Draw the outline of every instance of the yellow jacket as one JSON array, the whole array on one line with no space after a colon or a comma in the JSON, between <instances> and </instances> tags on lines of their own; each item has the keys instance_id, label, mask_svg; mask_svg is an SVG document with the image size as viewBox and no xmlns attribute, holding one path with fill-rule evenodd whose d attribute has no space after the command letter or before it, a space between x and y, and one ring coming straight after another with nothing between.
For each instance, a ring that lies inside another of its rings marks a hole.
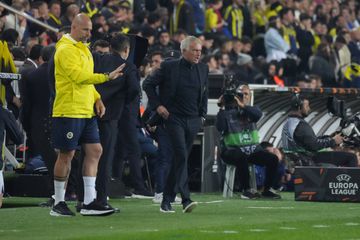
<instances>
[{"instance_id":1,"label":"yellow jacket","mask_svg":"<svg viewBox=\"0 0 360 240\"><path fill-rule=\"evenodd\" d=\"M86 44L81 42L77 42L68 35L64 35L56 45L56 50L54 58L55 68L55 97L52 116L55 117L83 118L90 118L95 115L94 112L94 104L96 100L100 98L100 94L95 89L94 84L102 83L108 80L108 76L104 74L93 74L94 64L92 56Z\"/></svg>"},{"instance_id":2,"label":"yellow jacket","mask_svg":"<svg viewBox=\"0 0 360 240\"><path fill-rule=\"evenodd\" d=\"M213 8L208 8L205 13L205 32L212 32L214 30L216 31L218 20L218 16L215 12Z\"/></svg>"}]
</instances>

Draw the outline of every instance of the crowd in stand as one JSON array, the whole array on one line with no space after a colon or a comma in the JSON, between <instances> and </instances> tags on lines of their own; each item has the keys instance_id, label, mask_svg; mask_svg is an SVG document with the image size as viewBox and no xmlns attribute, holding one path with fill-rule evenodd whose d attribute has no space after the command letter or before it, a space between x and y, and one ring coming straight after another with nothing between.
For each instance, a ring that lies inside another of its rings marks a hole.
<instances>
[{"instance_id":1,"label":"crowd in stand","mask_svg":"<svg viewBox=\"0 0 360 240\"><path fill-rule=\"evenodd\" d=\"M50 32L22 17L6 11L0 7L0 30L3 39L11 43L11 48L19 54L19 46L22 52L20 57L29 56L31 47L36 44L47 45L55 43L61 34L68 31L72 20L77 13L84 12L91 17L93 24L91 43L101 40L107 41L112 34L119 32L138 35L147 39L149 43L148 57L143 64L144 76L149 73L151 55L158 52L165 53L172 50L179 50L179 43L186 35L197 35L203 42L203 61L209 65L210 72L216 74L229 73L236 74L249 83L268 84L276 84L280 86L297 85L301 87L358 87L360 71L360 7L357 1L353 0L338 1L334 0L231 0L224 1L216 0L132 0L103 0L79 1L75 0L57 1L40 1L14 0L6 2L19 11L24 12L53 27L60 29L59 33Z\"/></svg>"},{"instance_id":2,"label":"crowd in stand","mask_svg":"<svg viewBox=\"0 0 360 240\"><path fill-rule=\"evenodd\" d=\"M103 54L110 53L110 39L117 33L138 35L148 40L148 50L140 68L141 79L145 79L150 73L159 68L161 63L165 58L179 56L180 43L187 35L196 35L202 42L202 61L208 65L210 74L233 74L244 83L271 84L281 86L296 86L308 88L331 87L360 87L360 3L355 0L204 0L86 0L41 1L21 0L5 0L4 2L16 10L27 14L59 30L56 34L0 6L0 30L1 40L7 42L14 61L24 62L24 66L20 67L20 72L24 74L44 63L44 56L49 60L48 51L42 51L45 46L53 46L65 33L69 33L72 21L78 13L83 12L90 17L93 25L90 44L91 50ZM12 98L8 100L9 106L15 114L19 112L26 96L18 96L11 94ZM139 195L152 196L142 185L138 190ZM139 134L139 139L146 137L149 144L149 133L142 130ZM112 176L121 177L121 175L114 172Z\"/></svg>"}]
</instances>

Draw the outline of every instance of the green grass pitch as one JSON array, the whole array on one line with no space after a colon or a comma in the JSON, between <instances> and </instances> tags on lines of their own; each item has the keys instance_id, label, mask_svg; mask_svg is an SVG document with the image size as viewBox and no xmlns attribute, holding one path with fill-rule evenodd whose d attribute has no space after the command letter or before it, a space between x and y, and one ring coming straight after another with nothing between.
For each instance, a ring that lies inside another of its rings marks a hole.
<instances>
[{"instance_id":1,"label":"green grass pitch","mask_svg":"<svg viewBox=\"0 0 360 240\"><path fill-rule=\"evenodd\" d=\"M152 239L156 240L169 239L182 240L203 239L207 240L242 239L307 239L360 240L360 203L295 202L293 193L282 193L283 200L241 200L237 197L225 200L220 194L193 194L192 199L199 202L198 207L191 214L183 214L181 206L175 206L176 213L172 214L159 213L159 205L153 204L151 200L119 199L109 200L112 205L120 208L121 212L105 217L84 217L78 214L74 217L51 217L49 213L50 209L37 207L38 203L45 200L36 198L4 198L4 205L0 212L0 239L8 240L17 239L32 239L36 240L47 239L82 239L86 240L103 239L129 239L133 240L140 239ZM69 206L74 209L76 203L70 201Z\"/></svg>"}]
</instances>

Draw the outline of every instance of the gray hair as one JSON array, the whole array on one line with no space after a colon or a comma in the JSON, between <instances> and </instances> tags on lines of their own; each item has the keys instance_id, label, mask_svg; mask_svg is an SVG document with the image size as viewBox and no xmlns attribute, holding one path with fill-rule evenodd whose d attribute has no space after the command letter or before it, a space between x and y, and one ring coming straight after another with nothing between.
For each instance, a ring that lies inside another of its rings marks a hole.
<instances>
[{"instance_id":1,"label":"gray hair","mask_svg":"<svg viewBox=\"0 0 360 240\"><path fill-rule=\"evenodd\" d=\"M181 52L185 51L183 50L188 50L189 48L191 43L194 42L201 44L201 40L193 36L187 36L186 38L181 41L180 48Z\"/></svg>"}]
</instances>

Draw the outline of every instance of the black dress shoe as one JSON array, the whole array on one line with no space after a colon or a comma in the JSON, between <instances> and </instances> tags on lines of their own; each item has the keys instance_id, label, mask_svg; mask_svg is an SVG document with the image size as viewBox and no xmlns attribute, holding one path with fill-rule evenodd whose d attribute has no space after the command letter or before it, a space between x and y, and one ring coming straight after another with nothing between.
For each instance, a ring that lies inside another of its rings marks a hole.
<instances>
[{"instance_id":1,"label":"black dress shoe","mask_svg":"<svg viewBox=\"0 0 360 240\"><path fill-rule=\"evenodd\" d=\"M198 203L190 200L184 203L183 204L183 213L188 213L192 212L194 208L198 205Z\"/></svg>"},{"instance_id":2,"label":"black dress shoe","mask_svg":"<svg viewBox=\"0 0 360 240\"><path fill-rule=\"evenodd\" d=\"M162 202L160 206L160 212L167 213L175 213L175 211L172 207L170 203Z\"/></svg>"}]
</instances>

